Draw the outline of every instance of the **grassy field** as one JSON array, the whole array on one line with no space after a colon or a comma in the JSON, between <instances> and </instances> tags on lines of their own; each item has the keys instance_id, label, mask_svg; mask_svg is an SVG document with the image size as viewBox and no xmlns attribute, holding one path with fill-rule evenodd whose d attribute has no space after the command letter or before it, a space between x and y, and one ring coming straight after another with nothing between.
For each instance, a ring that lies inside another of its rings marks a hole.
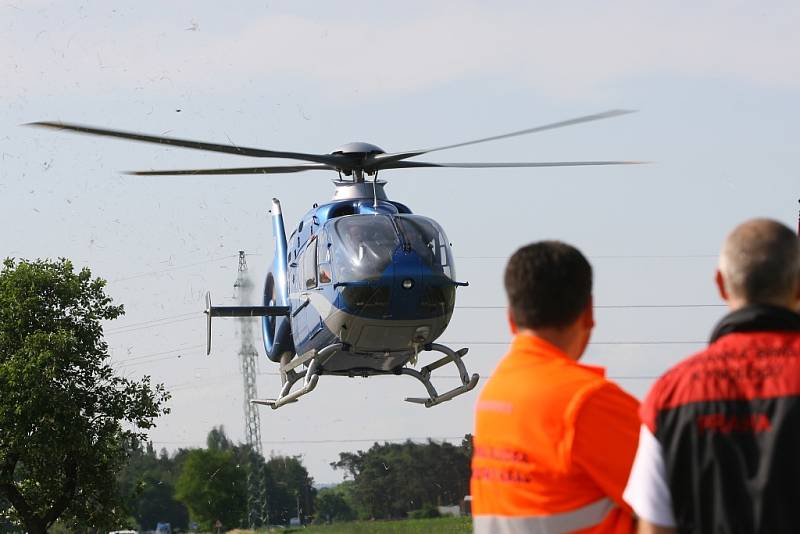
<instances>
[{"instance_id":1,"label":"grassy field","mask_svg":"<svg viewBox=\"0 0 800 534\"><path fill-rule=\"evenodd\" d=\"M467 517L459 518L447 517L432 519L415 519L392 521L362 521L342 523L327 525L315 525L299 528L289 528L278 530L270 530L268 534L302 534L420 534L472 534L471 518ZM266 534L261 530L258 534Z\"/></svg>"}]
</instances>

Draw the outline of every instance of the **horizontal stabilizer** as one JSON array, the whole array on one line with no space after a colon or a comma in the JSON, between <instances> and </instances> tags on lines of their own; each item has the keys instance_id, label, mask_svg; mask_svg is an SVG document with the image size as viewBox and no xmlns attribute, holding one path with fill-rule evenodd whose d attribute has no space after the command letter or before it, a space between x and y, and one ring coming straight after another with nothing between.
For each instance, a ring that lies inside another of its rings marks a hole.
<instances>
[{"instance_id":1,"label":"horizontal stabilizer","mask_svg":"<svg viewBox=\"0 0 800 534\"><path fill-rule=\"evenodd\" d=\"M291 309L287 306L211 306L206 312L212 317L246 317L269 316L288 316Z\"/></svg>"},{"instance_id":2,"label":"horizontal stabilizer","mask_svg":"<svg viewBox=\"0 0 800 534\"><path fill-rule=\"evenodd\" d=\"M291 309L287 306L212 306L210 291L206 293L206 309L204 313L207 315L207 354L210 354L212 334L211 325L212 317L250 317L273 316L288 316Z\"/></svg>"}]
</instances>

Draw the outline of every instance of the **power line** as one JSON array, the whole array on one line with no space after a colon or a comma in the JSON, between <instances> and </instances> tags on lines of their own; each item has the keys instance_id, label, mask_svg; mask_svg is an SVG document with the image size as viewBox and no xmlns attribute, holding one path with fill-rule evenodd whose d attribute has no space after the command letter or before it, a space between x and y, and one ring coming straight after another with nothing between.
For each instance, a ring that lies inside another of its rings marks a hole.
<instances>
[{"instance_id":1,"label":"power line","mask_svg":"<svg viewBox=\"0 0 800 534\"><path fill-rule=\"evenodd\" d=\"M588 259L592 260L603 259L699 259L718 258L720 254L703 254L649 255L644 254L642 255L589 255ZM456 256L454 259L459 261L464 260L509 260L510 254L506 256Z\"/></svg>"},{"instance_id":2,"label":"power line","mask_svg":"<svg viewBox=\"0 0 800 534\"><path fill-rule=\"evenodd\" d=\"M124 368L164 360L178 358L182 358L183 354L176 356L166 356L158 358L148 359L148 358L172 354L178 352L183 352L205 347L202 345L191 345L189 346L183 347L140 355L131 358L119 359L112 362L112 365Z\"/></svg>"},{"instance_id":3,"label":"power line","mask_svg":"<svg viewBox=\"0 0 800 534\"><path fill-rule=\"evenodd\" d=\"M163 269L160 269L124 276L110 280L109 283L121 282L144 277L157 275L165 273L217 262L237 257L236 253L200 261L167 267ZM589 259L698 259L717 258L719 254L686 254L684 255L595 255L589 256ZM510 256L457 256L454 260L507 260ZM247 256L257 256L262 254L252 254L248 253Z\"/></svg>"},{"instance_id":4,"label":"power line","mask_svg":"<svg viewBox=\"0 0 800 534\"><path fill-rule=\"evenodd\" d=\"M190 312L149 320L122 326L114 329L107 330L105 334L110 335L130 332L185 322L200 318L202 311ZM616 304L614 305L595 305L594 309L676 309L699 308L726 308L725 304ZM454 309L475 310L503 310L508 307L504 305L457 305Z\"/></svg>"},{"instance_id":5,"label":"power line","mask_svg":"<svg viewBox=\"0 0 800 534\"><path fill-rule=\"evenodd\" d=\"M114 362L120 364L120 367L128 367L168 360L173 359L179 359L185 357L203 357L202 353L181 354L177 356L164 356L159 358L147 359L152 356L156 356L191 350L204 347L204 345L195 345L186 347L174 349L155 353L151 353ZM655 346L678 345L704 345L708 343L708 340L661 340L645 341L632 340L628 341L590 341L589 346L597 345L600 346ZM497 346L510 345L511 340L499 341L444 341L438 341L443 344L458 345Z\"/></svg>"},{"instance_id":6,"label":"power line","mask_svg":"<svg viewBox=\"0 0 800 534\"><path fill-rule=\"evenodd\" d=\"M120 334L125 334L147 329L161 327L199 319L202 312L191 312L169 317L136 323L110 330L105 333L109 337ZM725 304L676 304L654 305L640 304L642 305L596 305L594 309L681 309L726 308ZM688 341L626 342L593 342L592 344L626 345L644 344L694 344L702 342ZM466 306L456 306L455 309L472 310L505 310L507 306L491 305L468 305ZM460 342L474 344L497 344L493 342Z\"/></svg>"},{"instance_id":7,"label":"power line","mask_svg":"<svg viewBox=\"0 0 800 534\"><path fill-rule=\"evenodd\" d=\"M199 380L183 382L166 386L167 390L172 392L195 388L203 388L216 386L220 381L231 381L239 375L229 373L210 378ZM645 375L607 375L606 378L613 380L653 380L660 377L661 375L651 374ZM433 375L433 379L459 380L462 378L457 375ZM280 376L279 372L261 371L256 374L259 376ZM482 381L488 379L492 376L491 371L488 373L478 373ZM382 376L395 376L393 375L379 375Z\"/></svg>"},{"instance_id":8,"label":"power line","mask_svg":"<svg viewBox=\"0 0 800 534\"><path fill-rule=\"evenodd\" d=\"M191 267L213 263L232 258L237 257L237 255L228 255L219 257L192 263L168 267L163 269L145 272L118 278L109 281L109 283L121 282L143 277L150 276L183 269Z\"/></svg>"},{"instance_id":9,"label":"power line","mask_svg":"<svg viewBox=\"0 0 800 534\"><path fill-rule=\"evenodd\" d=\"M168 325L199 319L202 313L200 311L173 316L176 318L167 317L169 318L156 319L139 323L134 323L109 330L105 332L108 335L124 333Z\"/></svg>"},{"instance_id":10,"label":"power line","mask_svg":"<svg viewBox=\"0 0 800 534\"><path fill-rule=\"evenodd\" d=\"M657 340L653 341L590 341L588 345L610 345L614 346L621 345L680 345L703 344L707 344L708 340L696 341L672 340ZM438 341L438 343L453 345L510 345L511 339L504 341Z\"/></svg>"},{"instance_id":11,"label":"power line","mask_svg":"<svg viewBox=\"0 0 800 534\"><path fill-rule=\"evenodd\" d=\"M681 308L725 308L726 304L622 304L620 305L594 305L594 309L643 309L654 308L658 309ZM466 306L456 305L455 309L506 309L508 306L500 305L464 305Z\"/></svg>"},{"instance_id":12,"label":"power line","mask_svg":"<svg viewBox=\"0 0 800 534\"><path fill-rule=\"evenodd\" d=\"M727 306L723 304L685 303L676 303L674 304L616 304L602 305L596 304L594 308L704 308L708 307L713 308ZM204 311L198 310L163 317L120 326L119 328L106 331L106 333L112 333L119 330L148 325L154 323L189 317L199 317ZM455 309L504 309L508 306L502 305L456 305Z\"/></svg>"}]
</instances>

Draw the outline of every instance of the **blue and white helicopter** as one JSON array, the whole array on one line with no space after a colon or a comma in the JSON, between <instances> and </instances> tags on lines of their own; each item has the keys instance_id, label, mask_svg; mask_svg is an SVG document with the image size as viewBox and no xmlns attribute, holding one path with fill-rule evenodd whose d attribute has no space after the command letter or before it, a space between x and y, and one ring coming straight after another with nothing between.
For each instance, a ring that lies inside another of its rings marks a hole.
<instances>
[{"instance_id":1,"label":"blue and white helicopter","mask_svg":"<svg viewBox=\"0 0 800 534\"><path fill-rule=\"evenodd\" d=\"M271 211L274 243L274 260L265 281L262 306L213 306L207 293L207 345L211 351L211 321L213 317L262 317L264 348L269 359L280 364L282 388L276 399L250 401L276 409L314 390L321 375L355 376L408 375L421 381L428 396L404 400L430 407L474 389L480 377L476 374L469 375L462 360L468 348L456 350L436 342L448 325L454 312L456 287L469 285L457 279L451 246L442 227L431 218L414 214L407 205L388 199L378 173L383 170L428 167L480 168L609 165L641 163L634 161L575 161L503 163L434 163L409 160L427 153L523 135L626 114L629 110L613 110L513 132L434 148L388 153L374 145L362 142L349 143L328 154L297 153L202 142L58 122L35 122L34 126L253 157L289 159L305 162L293 165L181 170L136 171L128 174L151 176L296 173L311 170L337 171L333 201L313 207L287 235L279 201L273 198ZM451 363L457 367L461 385L440 394L430 381L433 371ZM417 370L415 366L419 352L441 352L441 358ZM302 385L292 392L293 386L302 379Z\"/></svg>"}]
</instances>

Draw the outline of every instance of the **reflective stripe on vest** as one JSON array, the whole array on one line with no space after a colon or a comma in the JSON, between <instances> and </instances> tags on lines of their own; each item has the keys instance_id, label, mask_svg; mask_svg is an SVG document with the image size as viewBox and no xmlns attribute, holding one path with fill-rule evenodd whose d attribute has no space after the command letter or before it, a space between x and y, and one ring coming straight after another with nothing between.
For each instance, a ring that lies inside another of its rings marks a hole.
<instances>
[{"instance_id":1,"label":"reflective stripe on vest","mask_svg":"<svg viewBox=\"0 0 800 534\"><path fill-rule=\"evenodd\" d=\"M614 507L614 503L608 497L572 511L548 515L536 516L508 516L478 515L473 518L474 534L547 534L566 533L591 527L600 524Z\"/></svg>"}]
</instances>

